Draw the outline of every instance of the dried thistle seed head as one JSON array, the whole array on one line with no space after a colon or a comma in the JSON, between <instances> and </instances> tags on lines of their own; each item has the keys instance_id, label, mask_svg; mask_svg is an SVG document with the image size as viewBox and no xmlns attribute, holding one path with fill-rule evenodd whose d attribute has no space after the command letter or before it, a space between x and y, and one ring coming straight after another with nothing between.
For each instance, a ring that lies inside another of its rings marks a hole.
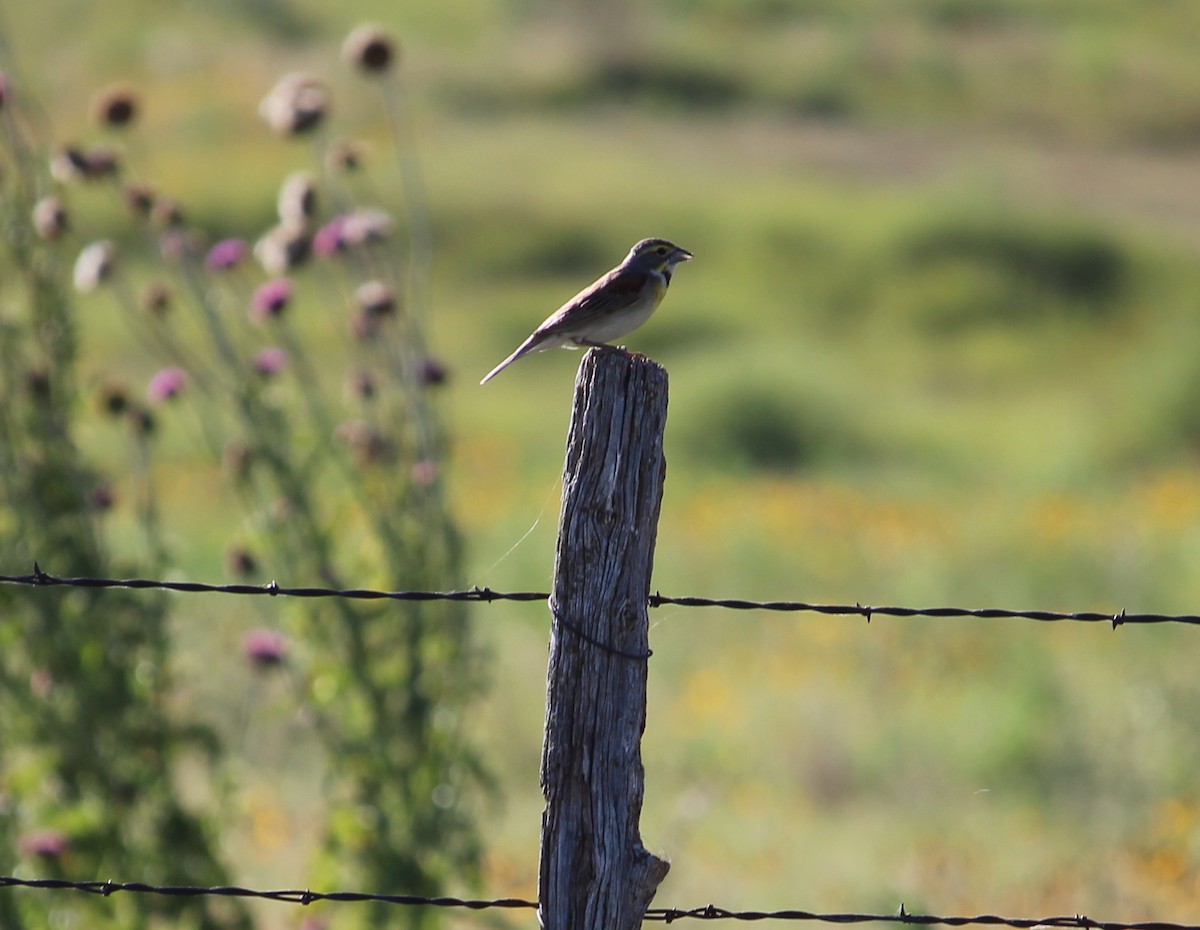
<instances>
[{"instance_id":1,"label":"dried thistle seed head","mask_svg":"<svg viewBox=\"0 0 1200 930\"><path fill-rule=\"evenodd\" d=\"M268 274L279 275L303 264L308 258L312 249L312 239L307 229L303 226L282 223L270 230L255 243L254 250L255 257Z\"/></svg>"},{"instance_id":2,"label":"dried thistle seed head","mask_svg":"<svg viewBox=\"0 0 1200 930\"><path fill-rule=\"evenodd\" d=\"M149 185L142 182L131 182L124 185L122 189L122 199L128 211L136 217L145 218L150 216L156 201L155 190Z\"/></svg>"},{"instance_id":3,"label":"dried thistle seed head","mask_svg":"<svg viewBox=\"0 0 1200 930\"><path fill-rule=\"evenodd\" d=\"M60 183L67 184L80 180L85 176L87 161L82 148L74 145L59 145L53 152L50 159L50 172L53 178Z\"/></svg>"},{"instance_id":4,"label":"dried thistle seed head","mask_svg":"<svg viewBox=\"0 0 1200 930\"><path fill-rule=\"evenodd\" d=\"M248 476L254 456L252 449L245 443L238 441L232 441L224 448L223 459L223 464L226 471L235 478L242 479Z\"/></svg>"},{"instance_id":5,"label":"dried thistle seed head","mask_svg":"<svg viewBox=\"0 0 1200 930\"><path fill-rule=\"evenodd\" d=\"M363 467L391 460L395 451L393 442L387 437L371 426L360 420L352 420L341 423L335 431L337 438L349 447L357 464Z\"/></svg>"},{"instance_id":6,"label":"dried thistle seed head","mask_svg":"<svg viewBox=\"0 0 1200 930\"><path fill-rule=\"evenodd\" d=\"M88 493L87 502L90 509L96 512L105 512L113 508L116 501L115 493L110 485L103 484L95 487Z\"/></svg>"},{"instance_id":7,"label":"dried thistle seed head","mask_svg":"<svg viewBox=\"0 0 1200 930\"><path fill-rule=\"evenodd\" d=\"M317 204L317 187L316 180L310 172L299 171L288 176L281 187L277 203L278 214L282 224L295 227L306 225L314 215Z\"/></svg>"},{"instance_id":8,"label":"dried thistle seed head","mask_svg":"<svg viewBox=\"0 0 1200 930\"><path fill-rule=\"evenodd\" d=\"M383 29L375 25L365 24L357 27L347 36L342 47L343 58L347 64L369 75L385 74L399 56L398 47L394 39Z\"/></svg>"},{"instance_id":9,"label":"dried thistle seed head","mask_svg":"<svg viewBox=\"0 0 1200 930\"><path fill-rule=\"evenodd\" d=\"M178 263L189 257L197 256L202 252L203 244L199 231L189 230L181 225L164 229L159 237L159 249L163 260L169 263Z\"/></svg>"},{"instance_id":10,"label":"dried thistle seed head","mask_svg":"<svg viewBox=\"0 0 1200 930\"><path fill-rule=\"evenodd\" d=\"M143 291L140 297L140 307L151 316L162 317L169 311L171 302L171 292L168 287L160 283L151 283Z\"/></svg>"},{"instance_id":11,"label":"dried thistle seed head","mask_svg":"<svg viewBox=\"0 0 1200 930\"><path fill-rule=\"evenodd\" d=\"M259 570L258 558L247 548L239 546L231 549L227 552L226 559L227 568L230 574L236 577L245 578L251 577L257 574Z\"/></svg>"},{"instance_id":12,"label":"dried thistle seed head","mask_svg":"<svg viewBox=\"0 0 1200 930\"><path fill-rule=\"evenodd\" d=\"M32 223L35 231L39 237L48 241L56 240L69 230L69 219L63 202L60 197L52 195L40 199L35 205L32 212Z\"/></svg>"},{"instance_id":13,"label":"dried thistle seed head","mask_svg":"<svg viewBox=\"0 0 1200 930\"><path fill-rule=\"evenodd\" d=\"M116 151L107 146L91 146L83 151L84 165L84 177L88 180L96 180L114 177L119 173L120 160Z\"/></svg>"},{"instance_id":14,"label":"dried thistle seed head","mask_svg":"<svg viewBox=\"0 0 1200 930\"><path fill-rule=\"evenodd\" d=\"M374 374L362 368L351 372L347 379L346 386L346 393L353 398L363 400L372 400L376 395L378 390Z\"/></svg>"},{"instance_id":15,"label":"dried thistle seed head","mask_svg":"<svg viewBox=\"0 0 1200 930\"><path fill-rule=\"evenodd\" d=\"M91 113L93 121L103 128L122 128L132 123L137 117L139 110L139 103L136 95L131 88L125 85L115 85L100 92L93 101Z\"/></svg>"},{"instance_id":16,"label":"dried thistle seed head","mask_svg":"<svg viewBox=\"0 0 1200 930\"><path fill-rule=\"evenodd\" d=\"M155 197L150 212L150 218L152 223L156 228L165 229L180 227L185 223L185 214L180 204L174 199L167 197Z\"/></svg>"},{"instance_id":17,"label":"dried thistle seed head","mask_svg":"<svg viewBox=\"0 0 1200 930\"><path fill-rule=\"evenodd\" d=\"M64 145L58 147L51 156L50 167L51 174L59 183L67 184L82 180L88 181L114 177L119 171L119 157L114 150L106 146L93 146L86 148L73 145Z\"/></svg>"},{"instance_id":18,"label":"dried thistle seed head","mask_svg":"<svg viewBox=\"0 0 1200 930\"><path fill-rule=\"evenodd\" d=\"M347 140L339 140L328 147L325 157L326 169L332 173L353 173L362 167L365 153L361 144Z\"/></svg>"},{"instance_id":19,"label":"dried thistle seed head","mask_svg":"<svg viewBox=\"0 0 1200 930\"><path fill-rule=\"evenodd\" d=\"M346 245L355 245L386 240L391 233L394 224L391 215L380 207L360 207L346 215L342 227L342 235Z\"/></svg>"},{"instance_id":20,"label":"dried thistle seed head","mask_svg":"<svg viewBox=\"0 0 1200 930\"><path fill-rule=\"evenodd\" d=\"M157 422L153 412L139 404L130 408L128 415L128 421L136 433L142 436L151 436L157 428Z\"/></svg>"},{"instance_id":21,"label":"dried thistle seed head","mask_svg":"<svg viewBox=\"0 0 1200 930\"><path fill-rule=\"evenodd\" d=\"M73 279L75 288L83 294L93 291L110 278L116 264L117 250L114 242L103 240L87 245L80 253L74 266Z\"/></svg>"},{"instance_id":22,"label":"dried thistle seed head","mask_svg":"<svg viewBox=\"0 0 1200 930\"><path fill-rule=\"evenodd\" d=\"M127 386L123 382L116 380L106 382L102 385L97 395L97 403L101 413L108 416L119 417L124 415L129 409L131 402Z\"/></svg>"},{"instance_id":23,"label":"dried thistle seed head","mask_svg":"<svg viewBox=\"0 0 1200 930\"><path fill-rule=\"evenodd\" d=\"M329 109L329 93L324 83L313 77L302 73L290 73L280 79L259 105L259 116L278 134L287 136L305 133L315 129L321 122Z\"/></svg>"},{"instance_id":24,"label":"dried thistle seed head","mask_svg":"<svg viewBox=\"0 0 1200 930\"><path fill-rule=\"evenodd\" d=\"M355 303L364 314L372 318L378 319L392 315L396 307L396 300L395 295L391 288L379 280L371 280L359 286L356 290L354 296Z\"/></svg>"},{"instance_id":25,"label":"dried thistle seed head","mask_svg":"<svg viewBox=\"0 0 1200 930\"><path fill-rule=\"evenodd\" d=\"M36 401L48 401L52 391L52 382L50 373L45 367L37 366L27 370L24 374L24 383L27 393Z\"/></svg>"},{"instance_id":26,"label":"dried thistle seed head","mask_svg":"<svg viewBox=\"0 0 1200 930\"><path fill-rule=\"evenodd\" d=\"M421 385L428 387L433 387L445 384L449 376L447 368L441 361L431 356L425 356L418 364L417 376Z\"/></svg>"}]
</instances>

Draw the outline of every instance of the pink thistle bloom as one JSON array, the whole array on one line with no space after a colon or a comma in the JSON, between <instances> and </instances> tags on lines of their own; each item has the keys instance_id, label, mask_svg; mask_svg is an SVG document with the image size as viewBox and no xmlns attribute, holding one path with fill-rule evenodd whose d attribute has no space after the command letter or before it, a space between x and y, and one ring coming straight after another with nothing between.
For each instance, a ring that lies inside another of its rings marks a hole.
<instances>
[{"instance_id":1,"label":"pink thistle bloom","mask_svg":"<svg viewBox=\"0 0 1200 930\"><path fill-rule=\"evenodd\" d=\"M410 472L413 482L419 486L426 487L431 486L438 478L439 470L436 462L428 459L424 459L413 464Z\"/></svg>"},{"instance_id":2,"label":"pink thistle bloom","mask_svg":"<svg viewBox=\"0 0 1200 930\"><path fill-rule=\"evenodd\" d=\"M152 402L159 403L174 399L181 393L187 382L187 374L182 368L172 367L161 370L150 379L147 391L148 399Z\"/></svg>"},{"instance_id":3,"label":"pink thistle bloom","mask_svg":"<svg viewBox=\"0 0 1200 930\"><path fill-rule=\"evenodd\" d=\"M283 664L287 656L287 643L285 637L277 631L266 629L256 629L247 633L243 640L243 655L252 666L259 669L265 669Z\"/></svg>"},{"instance_id":4,"label":"pink thistle bloom","mask_svg":"<svg viewBox=\"0 0 1200 930\"><path fill-rule=\"evenodd\" d=\"M18 839L18 848L23 855L49 860L56 860L62 858L70 849L70 840L64 832L53 829L37 829L24 834Z\"/></svg>"},{"instance_id":5,"label":"pink thistle bloom","mask_svg":"<svg viewBox=\"0 0 1200 930\"><path fill-rule=\"evenodd\" d=\"M249 309L249 314L252 319L263 321L281 316L291 301L293 290L293 284L289 278L281 277L266 282L257 289L252 296Z\"/></svg>"},{"instance_id":6,"label":"pink thistle bloom","mask_svg":"<svg viewBox=\"0 0 1200 930\"><path fill-rule=\"evenodd\" d=\"M259 374L265 377L271 377L278 374L287 366L288 356L285 350L279 347L269 347L262 350L254 357L254 368Z\"/></svg>"},{"instance_id":7,"label":"pink thistle bloom","mask_svg":"<svg viewBox=\"0 0 1200 930\"><path fill-rule=\"evenodd\" d=\"M249 251L247 244L244 240L233 238L228 238L215 243L208 252L204 263L208 269L214 271L224 271L231 270L245 260Z\"/></svg>"},{"instance_id":8,"label":"pink thistle bloom","mask_svg":"<svg viewBox=\"0 0 1200 930\"><path fill-rule=\"evenodd\" d=\"M449 373L445 365L439 360L428 355L419 363L418 374L418 381L425 386L438 386L443 384L447 381Z\"/></svg>"},{"instance_id":9,"label":"pink thistle bloom","mask_svg":"<svg viewBox=\"0 0 1200 930\"><path fill-rule=\"evenodd\" d=\"M320 258L328 258L344 250L346 246L345 232L346 216L340 214L318 229L314 236L312 245L313 253Z\"/></svg>"}]
</instances>

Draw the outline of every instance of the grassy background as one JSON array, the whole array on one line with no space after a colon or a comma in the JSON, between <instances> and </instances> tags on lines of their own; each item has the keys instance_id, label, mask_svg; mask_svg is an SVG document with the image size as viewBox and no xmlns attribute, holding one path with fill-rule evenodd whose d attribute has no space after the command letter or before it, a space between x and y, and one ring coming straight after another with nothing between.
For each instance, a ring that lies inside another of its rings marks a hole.
<instances>
[{"instance_id":1,"label":"grassy background","mask_svg":"<svg viewBox=\"0 0 1200 930\"><path fill-rule=\"evenodd\" d=\"M663 593L848 602L1195 612L1200 581L1200 411L1200 68L1194 47L1200 7L1188 2L981 0L679 0L609 3L470 0L423 4L119 0L103 7L50 0L7 8L7 42L60 139L88 139L85 109L95 90L117 79L139 86L147 111L132 148L138 171L175 195L212 235L251 234L270 223L277 180L312 161L310 149L270 141L253 111L281 71L311 68L334 81L339 124L383 150L368 88L339 69L335 47L351 24L374 18L402 39L436 239L433 343L453 373L444 401L456 448L451 480L474 583L504 589L548 586L574 356L536 355L482 390L474 382L556 306L646 235L667 235L695 252L656 318L629 341L670 371L669 470L654 583ZM663 609L654 613L644 838L674 861L657 903L755 908L1084 914L1122 919L1194 920L1200 898L1200 702L1190 630L1053 627L981 621L835 620ZM245 747L229 844L250 885L294 885L321 779L306 761L303 727L234 657L247 620L229 604L180 602L181 709L211 717ZM494 604L476 611L494 660L493 685L477 729L502 790L486 833L486 893L532 895L536 881L545 613L536 607ZM183 423L168 425L162 477L180 575L217 580L239 516ZM83 302L87 378L153 370L97 296ZM99 196L78 205L87 238L116 233L114 216ZM97 453L121 459L97 428ZM264 910L277 926L298 917Z\"/></svg>"}]
</instances>

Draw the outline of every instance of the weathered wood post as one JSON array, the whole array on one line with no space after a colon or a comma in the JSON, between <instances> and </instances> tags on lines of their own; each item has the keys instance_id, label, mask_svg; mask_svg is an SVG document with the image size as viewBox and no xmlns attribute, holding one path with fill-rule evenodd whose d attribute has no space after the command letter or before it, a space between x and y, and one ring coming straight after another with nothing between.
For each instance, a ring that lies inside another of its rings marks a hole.
<instances>
[{"instance_id":1,"label":"weathered wood post","mask_svg":"<svg viewBox=\"0 0 1200 930\"><path fill-rule=\"evenodd\" d=\"M577 377L563 479L563 497L550 608L553 615L548 672L547 705L541 779L545 800L539 880L539 920L544 930L636 930L670 864L645 850L638 831L645 782L639 744L645 727L648 660L648 597L665 470L662 443L666 420L668 379L664 369L647 358L593 349L583 359Z\"/></svg>"}]
</instances>

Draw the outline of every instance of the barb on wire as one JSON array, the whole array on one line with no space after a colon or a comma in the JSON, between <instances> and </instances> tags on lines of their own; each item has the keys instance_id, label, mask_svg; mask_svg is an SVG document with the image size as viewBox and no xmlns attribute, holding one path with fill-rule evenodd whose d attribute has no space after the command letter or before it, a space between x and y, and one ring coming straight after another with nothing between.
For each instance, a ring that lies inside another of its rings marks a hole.
<instances>
[{"instance_id":1,"label":"barb on wire","mask_svg":"<svg viewBox=\"0 0 1200 930\"><path fill-rule=\"evenodd\" d=\"M889 923L924 926L998 926L1030 930L1034 928L1070 928L1074 930L1200 930L1199 926L1156 921L1131 923L1119 921L1097 920L1082 915L1039 918L1018 918L987 914L972 916L942 916L908 913L902 904L896 914L838 913L817 913L794 909L769 911L731 911L711 905L688 910L651 908L646 914L646 919L670 923L682 919L758 921L769 920L802 921L842 924Z\"/></svg>"},{"instance_id":2,"label":"barb on wire","mask_svg":"<svg viewBox=\"0 0 1200 930\"><path fill-rule=\"evenodd\" d=\"M795 909L768 911L734 911L710 905L690 909L652 908L645 913L645 920L669 923L684 919L758 921L769 920L804 921L842 924L895 923L925 926L998 926L1027 930L1046 928L1074 930L1200 930L1200 926L1156 921L1131 923L1107 920L1096 920L1082 915L1039 918L1016 918L987 914L975 916L940 916L908 913L903 905L893 914L841 913L818 913ZM74 881L59 879L26 879L0 875L0 888L11 887L46 890L73 890L106 897L118 893L150 894L179 897L220 896L262 899L304 905L325 901L344 903L357 902L379 902L403 906L424 906L473 910L502 909L537 909L537 902L513 897L484 900L412 895L347 892L319 892L295 889L263 891L233 886L204 887L194 886L156 886L138 882Z\"/></svg>"},{"instance_id":3,"label":"barb on wire","mask_svg":"<svg viewBox=\"0 0 1200 930\"><path fill-rule=\"evenodd\" d=\"M860 617L870 622L873 617L926 618L1024 619L1042 622L1074 622L1110 624L1114 628L1124 625L1177 624L1200 626L1200 614L1131 613L1123 609L1116 613L1088 611L1070 612L993 608L873 606L861 604L821 604L802 601L771 600L767 601L691 596L669 596L656 592L647 599L650 608L669 606L689 608L709 607L737 611L762 611ZM255 596L311 598L341 598L363 600L492 602L497 601L547 601L550 593L539 591L500 592L484 586L456 591L389 591L357 588L305 587L284 587L273 581L260 585L238 583L224 584L143 579L73 578L55 576L44 571L36 562L32 573L21 575L0 575L0 584L52 587L149 589L186 593L212 593Z\"/></svg>"}]
</instances>

